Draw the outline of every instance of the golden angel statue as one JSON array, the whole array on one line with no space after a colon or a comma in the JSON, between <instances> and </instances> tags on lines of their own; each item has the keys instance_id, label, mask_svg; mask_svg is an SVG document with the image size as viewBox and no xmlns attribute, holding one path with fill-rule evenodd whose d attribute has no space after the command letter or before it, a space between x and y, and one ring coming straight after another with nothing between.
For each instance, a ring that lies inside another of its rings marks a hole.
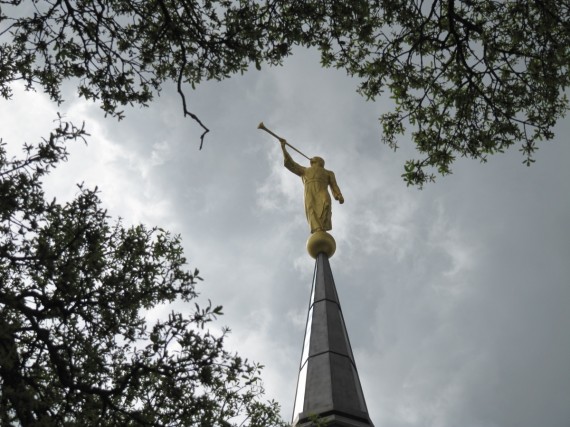
<instances>
[{"instance_id":1,"label":"golden angel statue","mask_svg":"<svg viewBox=\"0 0 570 427\"><path fill-rule=\"evenodd\" d=\"M304 197L306 217L312 233L331 230L332 226L331 218L332 216L331 198L328 189L330 187L334 198L342 204L344 199L336 181L334 173L324 168L325 162L321 157L314 157L310 158L310 166L306 167L302 166L294 161L286 149L286 145L289 145L285 139L279 137L284 157L284 163L285 167L295 174L301 177L304 185Z\"/></svg>"}]
</instances>

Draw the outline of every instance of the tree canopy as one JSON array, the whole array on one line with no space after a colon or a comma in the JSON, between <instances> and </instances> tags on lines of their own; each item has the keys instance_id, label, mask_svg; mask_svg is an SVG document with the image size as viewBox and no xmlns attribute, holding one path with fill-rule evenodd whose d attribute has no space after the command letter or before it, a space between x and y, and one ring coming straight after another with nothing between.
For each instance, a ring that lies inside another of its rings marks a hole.
<instances>
[{"instance_id":1,"label":"tree canopy","mask_svg":"<svg viewBox=\"0 0 570 427\"><path fill-rule=\"evenodd\" d=\"M0 143L0 352L0 425L67 426L86 425L109 426L167 426L171 425L220 426L248 425L261 426L281 425L277 403L262 401L263 388L258 375L261 367L224 350L225 331L215 335L205 327L222 312L220 307L209 304L203 308L196 303L198 271L187 272L180 239L159 228L149 228L142 225L127 227L120 221L112 221L101 206L97 191L79 186L76 198L64 204L45 199L40 179L67 157L66 144L86 136L84 129L60 122L49 138L35 145L25 145L23 158L7 158L6 144ZM149 309L165 306L174 301L182 301L192 308L187 316L174 312L152 324L145 319Z\"/></svg>"},{"instance_id":2,"label":"tree canopy","mask_svg":"<svg viewBox=\"0 0 570 427\"><path fill-rule=\"evenodd\" d=\"M569 83L570 9L568 2L553 0L524 0L513 2L490 0L398 0L304 1L156 0L138 1L100 0L37 0L31 4L17 0L4 0L0 17L1 51L0 92L9 98L11 81L22 80L30 87L41 86L55 101L61 101L61 85L65 79L76 79L80 96L99 101L106 112L121 117L123 104L147 104L168 80L177 83L184 111L203 127L202 144L208 129L188 108L184 91L185 84L194 86L206 79L223 79L247 70L250 65L277 65L298 46L319 48L323 66L344 69L359 80L358 91L369 100L388 95L395 101L395 110L380 117L383 141L396 150L399 136L408 128L421 158L406 162L404 177L407 183L420 185L434 179L434 171L444 175L451 172L451 164L458 155L486 161L487 156L519 143L526 165L531 165L539 141L553 139L553 127L569 108L564 92Z\"/></svg>"},{"instance_id":3,"label":"tree canopy","mask_svg":"<svg viewBox=\"0 0 570 427\"><path fill-rule=\"evenodd\" d=\"M55 101L61 101L61 82L73 78L82 97L99 101L106 112L121 117L123 104L147 104L168 80L176 82L181 97L184 114L196 119L203 128L202 144L208 129L188 107L184 93L185 85L195 86L205 79L223 79L247 70L250 65L278 65L297 46L316 47L321 52L322 66L339 68L359 79L358 91L369 100L388 95L395 101L395 110L380 117L383 141L396 150L400 136L408 129L421 157L406 162L404 177L407 183L421 185L434 178L433 172L448 174L457 155L485 161L488 156L519 143L526 164L531 165L538 141L553 139L553 125L569 110L565 92L569 82L570 12L569 2L554 0L525 0L510 2L491 0L353 0L349 1L209 0L194 1L186 0L39 0L32 2L4 0L0 18L0 91L5 98L10 96L10 83L21 79L30 87L42 87Z\"/></svg>"}]
</instances>

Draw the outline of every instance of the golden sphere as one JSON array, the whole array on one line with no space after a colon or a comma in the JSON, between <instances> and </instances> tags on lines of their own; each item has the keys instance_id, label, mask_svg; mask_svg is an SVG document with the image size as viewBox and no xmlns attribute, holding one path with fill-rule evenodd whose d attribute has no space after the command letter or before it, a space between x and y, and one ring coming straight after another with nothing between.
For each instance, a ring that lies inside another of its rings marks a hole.
<instances>
[{"instance_id":1,"label":"golden sphere","mask_svg":"<svg viewBox=\"0 0 570 427\"><path fill-rule=\"evenodd\" d=\"M324 253L328 258L332 257L336 250L336 243L333 237L328 233L324 231L318 231L310 235L307 241L307 250L311 257L316 259L319 253Z\"/></svg>"}]
</instances>

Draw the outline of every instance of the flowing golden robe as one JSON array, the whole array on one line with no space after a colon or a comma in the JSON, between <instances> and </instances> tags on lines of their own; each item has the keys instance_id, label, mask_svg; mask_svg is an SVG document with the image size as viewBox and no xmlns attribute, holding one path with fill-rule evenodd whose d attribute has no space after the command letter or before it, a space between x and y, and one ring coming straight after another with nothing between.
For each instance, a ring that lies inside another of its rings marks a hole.
<instances>
[{"instance_id":1,"label":"flowing golden robe","mask_svg":"<svg viewBox=\"0 0 570 427\"><path fill-rule=\"evenodd\" d=\"M332 218L331 199L328 189L330 185L334 198L343 202L342 195L336 181L334 173L313 161L311 167L304 167L295 162L288 153L284 149L284 164L287 169L301 177L304 184L304 196L306 217L312 233L319 231L327 231L332 229Z\"/></svg>"}]
</instances>

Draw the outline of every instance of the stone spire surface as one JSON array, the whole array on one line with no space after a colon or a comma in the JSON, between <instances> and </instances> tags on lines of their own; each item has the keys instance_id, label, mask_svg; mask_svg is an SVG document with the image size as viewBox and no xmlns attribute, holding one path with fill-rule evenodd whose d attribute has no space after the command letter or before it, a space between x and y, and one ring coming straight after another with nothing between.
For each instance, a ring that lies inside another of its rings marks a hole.
<instances>
[{"instance_id":1,"label":"stone spire surface","mask_svg":"<svg viewBox=\"0 0 570 427\"><path fill-rule=\"evenodd\" d=\"M293 427L307 427L312 425L311 419L316 416L320 420L325 421L328 427L362 427L373 426L369 416L343 317L328 257L325 253L320 252L316 257L316 261L299 373L293 416Z\"/></svg>"}]
</instances>

